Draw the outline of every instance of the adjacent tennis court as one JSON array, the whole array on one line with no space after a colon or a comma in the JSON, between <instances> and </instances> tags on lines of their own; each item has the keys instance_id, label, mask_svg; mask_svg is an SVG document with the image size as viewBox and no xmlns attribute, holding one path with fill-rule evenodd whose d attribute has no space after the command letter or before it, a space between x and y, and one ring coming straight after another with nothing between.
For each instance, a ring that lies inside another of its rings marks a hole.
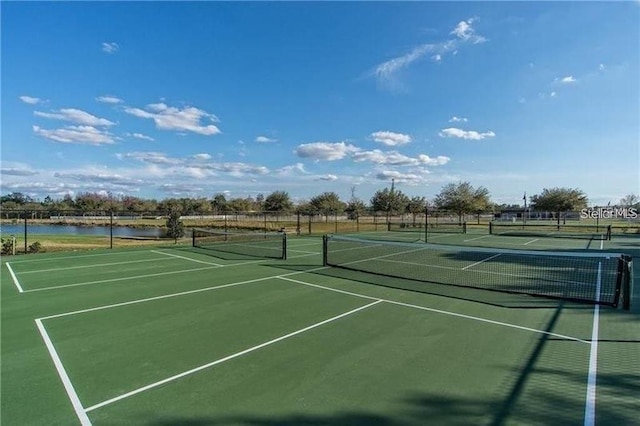
<instances>
[{"instance_id":1,"label":"adjacent tennis court","mask_svg":"<svg viewBox=\"0 0 640 426\"><path fill-rule=\"evenodd\" d=\"M419 242L393 242L410 233L393 231L325 241L320 238L270 236L258 241L231 236L214 236L202 231L191 247L61 253L8 258L2 260L2 424L297 425L552 424L636 424L640 381L640 302L631 298L631 310L613 308L621 254L640 257L637 238L605 240L555 239L534 242L532 238L452 232L437 235L444 247ZM550 250L544 257L531 251ZM631 275L637 264L627 263Z\"/></svg>"}]
</instances>

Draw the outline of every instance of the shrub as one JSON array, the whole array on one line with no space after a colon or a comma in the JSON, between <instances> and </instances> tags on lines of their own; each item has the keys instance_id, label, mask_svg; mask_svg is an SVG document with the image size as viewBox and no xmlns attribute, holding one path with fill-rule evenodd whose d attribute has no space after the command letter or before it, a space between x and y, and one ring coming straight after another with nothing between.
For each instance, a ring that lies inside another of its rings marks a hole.
<instances>
[{"instance_id":1,"label":"shrub","mask_svg":"<svg viewBox=\"0 0 640 426\"><path fill-rule=\"evenodd\" d=\"M28 253L37 253L42 251L42 246L40 242L37 241L28 246Z\"/></svg>"}]
</instances>

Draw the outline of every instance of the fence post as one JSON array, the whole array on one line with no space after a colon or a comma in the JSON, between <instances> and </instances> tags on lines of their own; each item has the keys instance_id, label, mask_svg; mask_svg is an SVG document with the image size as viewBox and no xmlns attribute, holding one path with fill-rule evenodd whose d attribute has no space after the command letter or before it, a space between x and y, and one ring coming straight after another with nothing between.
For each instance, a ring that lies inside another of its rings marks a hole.
<instances>
[{"instance_id":1,"label":"fence post","mask_svg":"<svg viewBox=\"0 0 640 426\"><path fill-rule=\"evenodd\" d=\"M28 245L27 240L28 235L27 232L27 220L28 214L27 216L28 211L25 210L24 213L24 253L27 254L27 249Z\"/></svg>"},{"instance_id":2,"label":"fence post","mask_svg":"<svg viewBox=\"0 0 640 426\"><path fill-rule=\"evenodd\" d=\"M113 210L111 210L110 213L110 249L113 249Z\"/></svg>"}]
</instances>

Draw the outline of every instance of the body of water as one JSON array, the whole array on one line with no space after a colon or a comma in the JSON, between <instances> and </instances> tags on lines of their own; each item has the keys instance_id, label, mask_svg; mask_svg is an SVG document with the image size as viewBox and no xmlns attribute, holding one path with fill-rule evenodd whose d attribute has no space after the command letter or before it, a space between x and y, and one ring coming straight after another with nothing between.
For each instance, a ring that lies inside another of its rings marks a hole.
<instances>
[{"instance_id":1,"label":"body of water","mask_svg":"<svg viewBox=\"0 0 640 426\"><path fill-rule=\"evenodd\" d=\"M36 224L27 226L28 235L48 234L53 235L87 235L110 236L110 228L107 226L85 226L63 225L45 225ZM139 228L123 227L113 226L113 237L162 237L166 236L166 231L158 228ZM0 233L5 237L11 235L20 236L24 235L24 225L8 225L4 224L0 226Z\"/></svg>"}]
</instances>

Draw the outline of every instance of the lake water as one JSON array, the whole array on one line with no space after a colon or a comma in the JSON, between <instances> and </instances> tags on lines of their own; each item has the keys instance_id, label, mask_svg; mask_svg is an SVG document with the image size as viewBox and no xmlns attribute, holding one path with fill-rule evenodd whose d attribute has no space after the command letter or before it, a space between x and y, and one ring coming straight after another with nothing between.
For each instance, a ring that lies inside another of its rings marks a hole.
<instances>
[{"instance_id":1,"label":"lake water","mask_svg":"<svg viewBox=\"0 0 640 426\"><path fill-rule=\"evenodd\" d=\"M28 235L46 234L61 235L87 235L110 236L110 228L107 226L85 226L63 225L45 225L36 224L27 226ZM139 228L123 227L113 226L113 237L164 237L167 232L158 228ZM0 231L3 236L15 235L20 236L24 235L24 224L15 225L1 224Z\"/></svg>"}]
</instances>

